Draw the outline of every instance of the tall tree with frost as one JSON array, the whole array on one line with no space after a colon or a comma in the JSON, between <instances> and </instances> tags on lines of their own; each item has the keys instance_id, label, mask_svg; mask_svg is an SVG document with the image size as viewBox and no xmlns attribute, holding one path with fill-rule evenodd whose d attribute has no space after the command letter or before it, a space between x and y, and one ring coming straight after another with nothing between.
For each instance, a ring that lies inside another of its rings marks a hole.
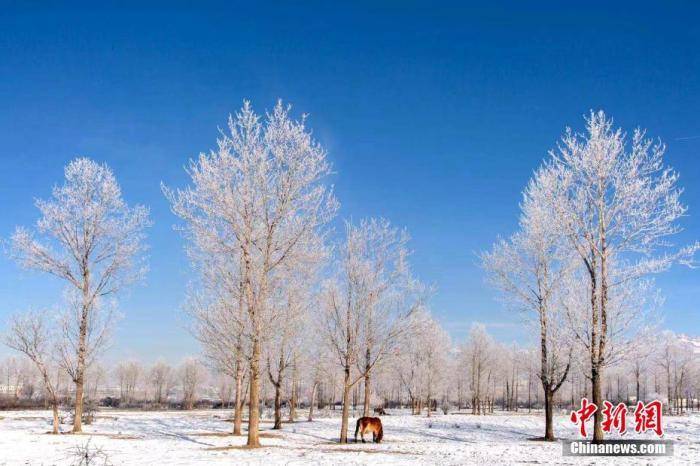
<instances>
[{"instance_id":1,"label":"tall tree with frost","mask_svg":"<svg viewBox=\"0 0 700 466\"><path fill-rule=\"evenodd\" d=\"M296 122L289 115L289 108L279 102L262 122L247 100L238 114L229 118L228 133L221 136L217 149L190 162L188 171L193 185L182 190L163 189L171 203L173 212L186 222L186 233L203 253L225 257L230 264L239 264L245 319L245 330L249 357L250 402L247 446L259 447L259 413L261 365L264 341L271 331L269 325L276 311L271 301L271 291L275 288L281 269L303 268L320 260L323 229L337 211L337 201L322 181L330 172L325 150L314 140L305 125L305 117Z\"/></svg>"},{"instance_id":2,"label":"tall tree with frost","mask_svg":"<svg viewBox=\"0 0 700 466\"><path fill-rule=\"evenodd\" d=\"M629 143L621 129L613 129L613 121L600 111L590 114L586 121L586 134L576 134L568 128L556 150L550 151L551 157L545 169L553 172L554 181L550 187L549 197L554 215L552 219L582 262L589 282L589 316L587 320L593 403L602 406L602 375L611 330L608 321L611 297L616 288L629 288L631 283L651 274L665 271L675 262L692 264L693 255L700 247L699 243L675 251L668 238L680 231L679 220L688 210L680 201L681 190L678 186L678 174L663 164L664 144L646 139L644 131L636 129ZM598 409L594 419L594 442L603 441L602 414Z\"/></svg>"},{"instance_id":3,"label":"tall tree with frost","mask_svg":"<svg viewBox=\"0 0 700 466\"><path fill-rule=\"evenodd\" d=\"M404 303L399 300L410 295L403 295L413 286L406 263L408 234L391 226L387 219L373 219L361 221L359 227L354 232L361 250L356 251L361 254L366 266L366 274L364 278L364 296L362 304L363 324L360 333L360 344L364 353L359 362L361 366L359 370L363 373L364 396L363 405L363 416L371 416L371 377L376 353L382 351L388 335L393 330L396 306L399 310Z\"/></svg>"},{"instance_id":4,"label":"tall tree with frost","mask_svg":"<svg viewBox=\"0 0 700 466\"><path fill-rule=\"evenodd\" d=\"M565 248L557 229L551 226L552 211L548 196L548 188L552 174L549 170L539 170L526 188L521 206L520 230L507 240L499 240L489 252L482 255L482 262L490 281L518 312L524 312L529 321L536 323L539 336L539 351L540 355L539 376L544 392L545 424L545 440L554 441L553 426L553 400L555 394L565 381L570 368L572 335L567 330L566 314L560 302L562 286L571 284L568 280L573 268L572 256Z\"/></svg>"},{"instance_id":5,"label":"tall tree with frost","mask_svg":"<svg viewBox=\"0 0 700 466\"><path fill-rule=\"evenodd\" d=\"M36 205L41 214L35 234L24 228L17 228L12 238L12 254L23 267L48 273L67 281L72 290L71 301L75 303L64 323L64 331L72 335L71 348L75 353L71 361L65 361L75 384L75 410L73 432L82 432L83 395L86 369L92 357L104 339L104 332L96 330L93 325L97 320L95 313L103 299L143 276L145 269L141 261L145 228L149 226L148 211L144 206L128 207L122 198L120 188L110 168L86 158L78 158L66 165L64 185L53 188L53 197L49 200L37 200Z\"/></svg>"},{"instance_id":6,"label":"tall tree with frost","mask_svg":"<svg viewBox=\"0 0 700 466\"><path fill-rule=\"evenodd\" d=\"M361 380L366 380L374 367L397 345L400 335L406 330L409 316L421 306L422 298L418 284L409 279L404 251L394 256L388 251L404 244L403 235L383 220L368 220L356 225L346 222L346 241L340 249L335 279L326 283L323 290L324 330L327 342L343 371L343 401L340 442L346 444L350 401L350 390ZM385 289L378 271L385 267L406 278L407 288L392 286L391 290Z\"/></svg>"}]
</instances>

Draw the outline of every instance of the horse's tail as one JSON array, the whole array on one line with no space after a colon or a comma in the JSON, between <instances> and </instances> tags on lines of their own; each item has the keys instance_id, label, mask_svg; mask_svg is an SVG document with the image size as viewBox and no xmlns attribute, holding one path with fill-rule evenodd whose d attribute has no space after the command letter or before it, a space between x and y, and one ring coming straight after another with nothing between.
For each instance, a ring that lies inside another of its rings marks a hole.
<instances>
[{"instance_id":1,"label":"horse's tail","mask_svg":"<svg viewBox=\"0 0 700 466\"><path fill-rule=\"evenodd\" d=\"M376 441L378 443L380 443L383 437L383 426L380 420L379 422L379 429L377 434Z\"/></svg>"},{"instance_id":2,"label":"horse's tail","mask_svg":"<svg viewBox=\"0 0 700 466\"><path fill-rule=\"evenodd\" d=\"M357 435L360 428L361 420L363 418L359 418L357 421L354 436L355 444L357 441Z\"/></svg>"}]
</instances>

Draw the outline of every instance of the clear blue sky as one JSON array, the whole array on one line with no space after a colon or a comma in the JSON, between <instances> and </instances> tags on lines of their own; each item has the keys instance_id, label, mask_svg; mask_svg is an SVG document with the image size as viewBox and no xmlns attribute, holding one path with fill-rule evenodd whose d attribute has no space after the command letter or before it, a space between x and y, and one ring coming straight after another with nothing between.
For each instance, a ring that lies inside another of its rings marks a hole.
<instances>
[{"instance_id":1,"label":"clear blue sky","mask_svg":"<svg viewBox=\"0 0 700 466\"><path fill-rule=\"evenodd\" d=\"M271 107L279 96L308 114L316 136L328 150L337 175L333 178L343 217L383 216L411 231L416 273L439 290L432 301L434 312L455 338L462 338L472 321L484 322L503 341L525 338L514 317L503 310L485 283L474 255L515 228L521 188L567 124L580 129L587 110L602 108L626 129L639 125L668 143L668 161L680 171L690 214L679 242L700 237L700 34L698 5L691 2L636 3L582 2L581 8L565 7L559 1L524 10L524 2L490 2L487 8L410 2L368 3L341 6L336 2L278 2L252 7L252 2L183 7L172 4L137 10L76 5L65 9L43 5L2 8L0 19L0 188L0 236L7 238L16 225L29 225L37 219L33 198L49 196L52 185L61 182L63 165L79 154L110 164L129 202L149 205L155 224L149 234L151 269L145 284L134 288L121 302L122 319L111 351L150 361L161 355L175 361L199 348L185 330L180 308L189 272L181 238L171 229L175 221L158 185L184 186L187 159L214 146L218 128L246 97L261 111ZM55 304L63 284L34 273L22 272L6 257L0 257L0 322L10 312ZM673 330L699 335L700 272L676 267L657 281L667 299L665 324Z\"/></svg>"}]
</instances>

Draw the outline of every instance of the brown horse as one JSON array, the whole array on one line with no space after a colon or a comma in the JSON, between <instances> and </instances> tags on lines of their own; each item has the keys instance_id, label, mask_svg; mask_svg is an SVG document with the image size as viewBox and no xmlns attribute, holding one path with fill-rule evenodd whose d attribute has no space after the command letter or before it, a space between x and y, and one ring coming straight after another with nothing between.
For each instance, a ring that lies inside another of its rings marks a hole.
<instances>
[{"instance_id":1,"label":"brown horse","mask_svg":"<svg viewBox=\"0 0 700 466\"><path fill-rule=\"evenodd\" d=\"M364 434L368 432L372 432L373 440L376 443L380 443L383 437L383 429L381 419L376 417L362 417L357 420L355 435L355 442L357 442L357 435L359 430L361 436L362 442L365 443Z\"/></svg>"}]
</instances>

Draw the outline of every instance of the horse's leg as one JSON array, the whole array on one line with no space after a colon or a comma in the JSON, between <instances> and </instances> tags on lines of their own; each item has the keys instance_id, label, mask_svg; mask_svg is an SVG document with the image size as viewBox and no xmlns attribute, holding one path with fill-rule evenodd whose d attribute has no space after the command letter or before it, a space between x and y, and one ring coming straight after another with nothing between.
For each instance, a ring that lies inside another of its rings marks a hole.
<instances>
[{"instance_id":1,"label":"horse's leg","mask_svg":"<svg viewBox=\"0 0 700 466\"><path fill-rule=\"evenodd\" d=\"M364 438L364 429L361 429L360 432L362 443L366 443L366 442Z\"/></svg>"},{"instance_id":2,"label":"horse's leg","mask_svg":"<svg viewBox=\"0 0 700 466\"><path fill-rule=\"evenodd\" d=\"M376 431L373 431L372 433L373 439L373 443L376 443L376 438L377 436Z\"/></svg>"}]
</instances>

